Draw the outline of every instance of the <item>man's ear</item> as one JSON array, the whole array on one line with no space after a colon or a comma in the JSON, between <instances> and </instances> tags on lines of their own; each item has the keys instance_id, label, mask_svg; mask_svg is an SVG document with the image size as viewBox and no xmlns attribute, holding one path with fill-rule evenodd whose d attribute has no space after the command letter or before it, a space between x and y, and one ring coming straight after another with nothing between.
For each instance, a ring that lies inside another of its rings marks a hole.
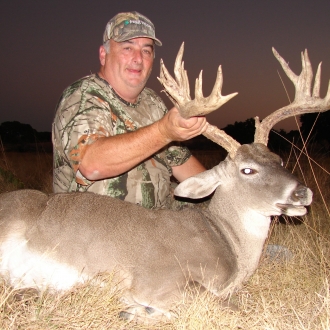
<instances>
[{"instance_id":1,"label":"man's ear","mask_svg":"<svg viewBox=\"0 0 330 330\"><path fill-rule=\"evenodd\" d=\"M103 45L101 45L99 49L99 57L100 63L103 67L105 64L106 51Z\"/></svg>"}]
</instances>

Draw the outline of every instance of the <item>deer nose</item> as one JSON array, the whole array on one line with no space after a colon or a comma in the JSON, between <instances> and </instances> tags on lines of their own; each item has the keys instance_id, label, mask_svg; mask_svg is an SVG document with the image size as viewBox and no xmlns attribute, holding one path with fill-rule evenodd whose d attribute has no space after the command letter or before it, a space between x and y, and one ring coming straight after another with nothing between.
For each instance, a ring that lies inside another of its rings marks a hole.
<instances>
[{"instance_id":1,"label":"deer nose","mask_svg":"<svg viewBox=\"0 0 330 330\"><path fill-rule=\"evenodd\" d=\"M294 191L292 194L292 200L296 202L300 202L303 205L309 205L312 201L312 191L308 188L302 185L299 185Z\"/></svg>"}]
</instances>

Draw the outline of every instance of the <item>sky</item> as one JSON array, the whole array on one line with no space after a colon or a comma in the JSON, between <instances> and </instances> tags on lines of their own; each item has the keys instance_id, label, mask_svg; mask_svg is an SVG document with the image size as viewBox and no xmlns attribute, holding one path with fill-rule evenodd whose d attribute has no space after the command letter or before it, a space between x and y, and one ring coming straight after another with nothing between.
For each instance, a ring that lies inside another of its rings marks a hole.
<instances>
[{"instance_id":1,"label":"sky","mask_svg":"<svg viewBox=\"0 0 330 330\"><path fill-rule=\"evenodd\" d=\"M262 119L275 110L289 103L294 97L293 86L274 57L271 48L275 47L297 75L301 70L300 52L307 48L315 72L319 62L323 61L321 96L324 98L330 76L330 0L278 0L274 1L258 0L192 0L188 1L174 0L107 1L99 0L50 0L8 1L0 0L0 123L13 120L30 125L38 131L50 131L57 102L63 90L77 79L98 71L99 67L98 51L106 23L119 12L136 10L151 19L156 28L156 35L163 43L163 47L157 47L153 71L147 85L161 95L167 106L171 106L158 81L160 58L173 75L174 60L181 44L185 42L184 62L189 78L193 98L194 82L203 69L203 96L208 96L214 84L218 65L222 65L224 81L222 95L238 92L237 96L213 113L207 116L208 122L221 128L229 124L257 116ZM297 129L294 119L288 119L275 126L286 130Z\"/></svg>"}]
</instances>

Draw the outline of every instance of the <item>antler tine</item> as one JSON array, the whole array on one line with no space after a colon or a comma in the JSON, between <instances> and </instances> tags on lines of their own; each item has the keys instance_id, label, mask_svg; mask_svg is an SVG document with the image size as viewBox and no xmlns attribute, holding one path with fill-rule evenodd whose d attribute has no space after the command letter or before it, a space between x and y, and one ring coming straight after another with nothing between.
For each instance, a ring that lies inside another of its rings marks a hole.
<instances>
[{"instance_id":1,"label":"antler tine","mask_svg":"<svg viewBox=\"0 0 330 330\"><path fill-rule=\"evenodd\" d=\"M319 97L320 93L321 76L321 68L322 62L320 62L318 66L315 78L314 86L313 91L313 97Z\"/></svg>"},{"instance_id":2,"label":"antler tine","mask_svg":"<svg viewBox=\"0 0 330 330\"><path fill-rule=\"evenodd\" d=\"M185 118L189 118L191 116L189 114L182 110L182 105L187 103L191 101L189 83L188 76L186 70L184 70L184 63L182 60L184 49L184 43L182 43L176 58L174 67L174 71L175 79L170 75L162 60L161 59L160 66L160 77L157 77L163 86L166 94L172 102L177 109L179 110L181 115Z\"/></svg>"},{"instance_id":3,"label":"antler tine","mask_svg":"<svg viewBox=\"0 0 330 330\"><path fill-rule=\"evenodd\" d=\"M160 77L157 77L157 78L164 86L166 83L167 88L165 89L164 90L165 93L175 106L176 107L177 107L177 103L175 99L172 96L173 92L172 94L171 91L175 85L176 82L175 81L169 73L164 64L162 59L161 58L160 65Z\"/></svg>"},{"instance_id":4,"label":"antler tine","mask_svg":"<svg viewBox=\"0 0 330 330\"><path fill-rule=\"evenodd\" d=\"M234 97L238 93L233 93L225 96L221 95L221 91L223 83L222 69L220 65L217 72L216 82L209 97L204 98L202 90L202 70L199 75L200 76L196 79L195 88L195 99L191 101L189 83L187 72L184 68L184 62L182 61L184 48L184 43L182 43L175 62L174 71L175 79L170 75L161 59L161 67L159 80L163 86L167 95L179 111L182 117L187 118L195 116L204 116L217 109ZM223 131L211 125L209 125L204 135L216 143L224 147L229 153L231 157L234 157L237 149L240 145L238 142L229 136Z\"/></svg>"},{"instance_id":5,"label":"antler tine","mask_svg":"<svg viewBox=\"0 0 330 330\"><path fill-rule=\"evenodd\" d=\"M182 61L184 50L184 41L181 45L175 61L174 70L174 74L179 86L185 91L186 91L186 95L188 95L190 100L190 90L189 81L188 77L187 72L184 68L184 61Z\"/></svg>"},{"instance_id":6,"label":"antler tine","mask_svg":"<svg viewBox=\"0 0 330 330\"><path fill-rule=\"evenodd\" d=\"M295 98L292 103L282 108L277 110L268 116L260 123L259 118L255 116L255 124L256 128L254 140L255 143L261 143L267 145L269 132L273 126L282 120L293 116L307 113L322 112L330 109L330 81L329 83L328 90L324 99L320 98L321 65L321 63L319 64L315 78L314 86L312 92L313 77L313 73L307 50L301 53L302 66L302 70L299 76L293 73L289 66L274 48L272 48L274 55L278 60L287 76L293 83L295 87Z\"/></svg>"}]
</instances>

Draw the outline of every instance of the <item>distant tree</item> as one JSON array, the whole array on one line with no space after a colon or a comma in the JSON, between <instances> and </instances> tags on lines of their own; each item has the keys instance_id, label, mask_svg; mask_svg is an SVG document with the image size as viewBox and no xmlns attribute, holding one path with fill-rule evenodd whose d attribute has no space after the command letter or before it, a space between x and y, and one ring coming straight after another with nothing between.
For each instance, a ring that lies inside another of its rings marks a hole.
<instances>
[{"instance_id":1,"label":"distant tree","mask_svg":"<svg viewBox=\"0 0 330 330\"><path fill-rule=\"evenodd\" d=\"M189 149L194 150L210 150L222 148L219 145L212 141L202 135L198 136L197 136L189 140L180 143L183 145L187 146Z\"/></svg>"},{"instance_id":2,"label":"distant tree","mask_svg":"<svg viewBox=\"0 0 330 330\"><path fill-rule=\"evenodd\" d=\"M269 135L268 148L273 151L277 153L281 153L282 152L290 149L291 147L291 142L295 144L299 141L301 140L300 135L298 130L291 130L288 134L286 131L282 129L278 130L272 129Z\"/></svg>"},{"instance_id":3,"label":"distant tree","mask_svg":"<svg viewBox=\"0 0 330 330\"><path fill-rule=\"evenodd\" d=\"M236 122L232 124L227 125L223 130L241 144L248 144L254 141L255 126L255 122L253 118L249 118L244 122ZM269 139L268 146L272 151L277 152L288 150L291 146L290 142L299 140L299 131L291 131L288 133L282 129L278 131L272 129L269 135ZM209 150L223 148L218 145L210 140L201 135L183 143L185 145L190 149L203 150Z\"/></svg>"},{"instance_id":4,"label":"distant tree","mask_svg":"<svg viewBox=\"0 0 330 330\"><path fill-rule=\"evenodd\" d=\"M231 136L241 144L248 144L254 142L255 125L255 121L252 117L243 122L236 122L227 126L223 130ZM285 130L281 129L278 131L273 129L270 131L269 138L268 147L272 150L277 152L286 150L292 145L287 141L291 141L299 136L298 131L292 131L288 133Z\"/></svg>"},{"instance_id":5,"label":"distant tree","mask_svg":"<svg viewBox=\"0 0 330 330\"><path fill-rule=\"evenodd\" d=\"M0 124L0 137L1 141L5 146L6 148L10 148L10 150L25 151L32 151L36 150L41 147L45 150L51 150L51 132L38 132L34 129L28 124L23 124L17 121L8 121ZM48 142L42 145L39 142Z\"/></svg>"},{"instance_id":6,"label":"distant tree","mask_svg":"<svg viewBox=\"0 0 330 330\"><path fill-rule=\"evenodd\" d=\"M330 111L326 111L328 112L305 114L300 116L301 128L301 132L305 140L309 135L309 141L318 144L321 149L330 150Z\"/></svg>"},{"instance_id":7,"label":"distant tree","mask_svg":"<svg viewBox=\"0 0 330 330\"><path fill-rule=\"evenodd\" d=\"M40 142L51 142L51 132L37 132L37 141Z\"/></svg>"},{"instance_id":8,"label":"distant tree","mask_svg":"<svg viewBox=\"0 0 330 330\"><path fill-rule=\"evenodd\" d=\"M304 139L306 139L309 133L312 132L309 138L311 142L317 142L318 146L322 149L330 150L330 111L319 114L314 113L310 114L305 114L300 116L301 126L301 131ZM291 148L291 141L295 144L301 142L301 137L298 130L292 130L287 133L284 129L276 130L272 129L270 132L268 146L273 151L279 153L287 150ZM245 121L227 125L223 130L241 144L248 144L254 142L255 122L253 118L250 118ZM191 149L216 149L220 147L211 141L202 136L197 137L184 143Z\"/></svg>"},{"instance_id":9,"label":"distant tree","mask_svg":"<svg viewBox=\"0 0 330 330\"><path fill-rule=\"evenodd\" d=\"M223 128L225 132L236 140L241 144L248 144L253 142L254 138L255 126L255 122L253 118L249 118L244 122L237 122L237 120L234 124L230 124Z\"/></svg>"},{"instance_id":10,"label":"distant tree","mask_svg":"<svg viewBox=\"0 0 330 330\"><path fill-rule=\"evenodd\" d=\"M50 142L51 140L51 132L38 132L34 129L28 124L23 124L17 121L8 121L0 124L0 135L2 142L7 143L19 144L21 143Z\"/></svg>"},{"instance_id":11,"label":"distant tree","mask_svg":"<svg viewBox=\"0 0 330 330\"><path fill-rule=\"evenodd\" d=\"M35 142L37 131L34 129L28 124L23 124L17 121L8 121L1 124L0 125L0 135L3 143L13 143L15 144L20 143L28 143Z\"/></svg>"}]
</instances>

